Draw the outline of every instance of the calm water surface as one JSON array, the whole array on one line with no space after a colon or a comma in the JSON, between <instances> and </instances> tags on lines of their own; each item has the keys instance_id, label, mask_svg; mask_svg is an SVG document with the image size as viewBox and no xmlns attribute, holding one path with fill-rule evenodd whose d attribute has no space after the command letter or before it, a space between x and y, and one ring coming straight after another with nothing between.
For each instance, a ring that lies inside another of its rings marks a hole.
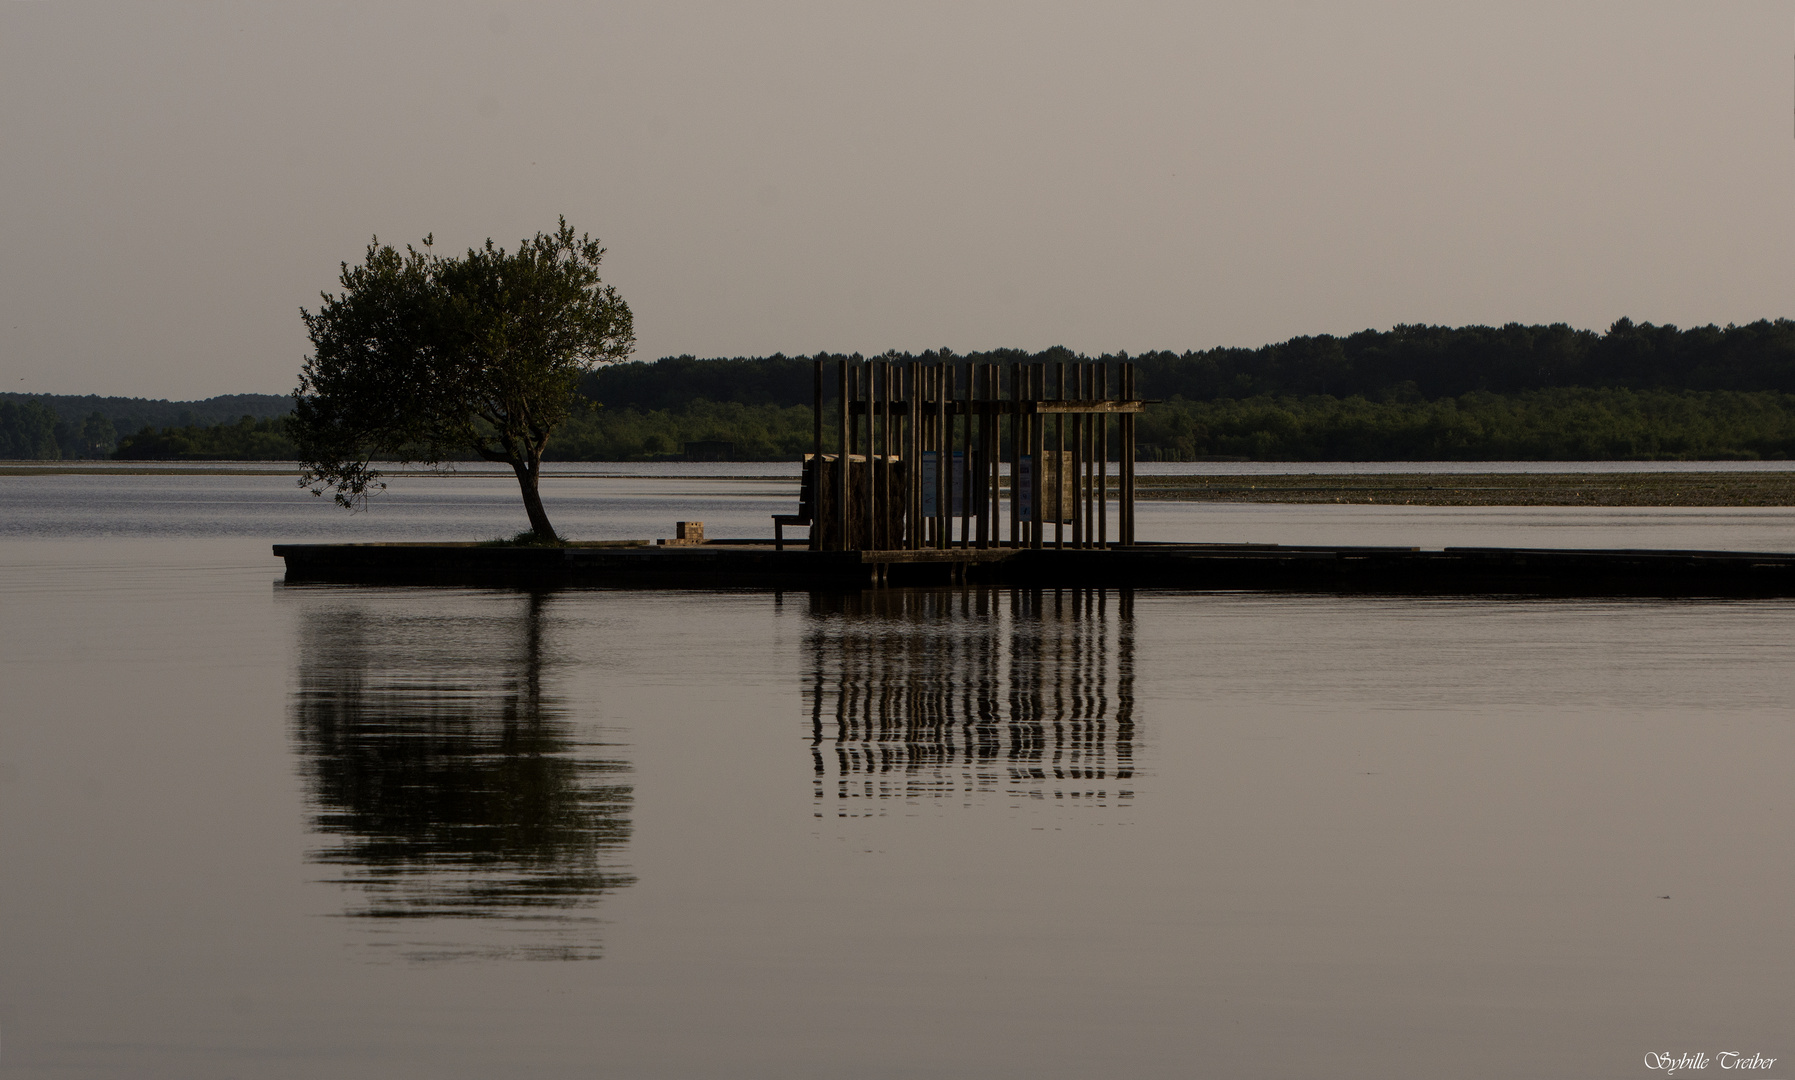
<instances>
[{"instance_id":1,"label":"calm water surface","mask_svg":"<svg viewBox=\"0 0 1795 1080\"><path fill-rule=\"evenodd\" d=\"M1795 604L1776 602L1531 602L1097 592L909 591L841 596L284 587L266 544L282 538L494 537L523 528L511 488L489 477L406 479L370 514L350 518L270 477L0 477L0 1074L51 1077L965 1077L1619 1077L1647 1075L1645 1053L1738 1050L1795 1058L1795 859L1788 777L1795 754ZM1396 508L1143 506L1164 539L1209 529L1296 541L1795 548L1795 522L1781 512L1565 512ZM792 500L789 480L597 476L556 480L549 508L576 536L665 536L677 517L748 536Z\"/></svg>"}]
</instances>

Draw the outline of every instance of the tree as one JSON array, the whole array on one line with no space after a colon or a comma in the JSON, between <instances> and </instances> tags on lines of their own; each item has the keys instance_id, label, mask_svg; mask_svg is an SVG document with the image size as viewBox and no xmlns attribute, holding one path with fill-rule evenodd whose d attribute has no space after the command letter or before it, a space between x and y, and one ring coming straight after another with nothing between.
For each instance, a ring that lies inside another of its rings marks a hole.
<instances>
[{"instance_id":1,"label":"tree","mask_svg":"<svg viewBox=\"0 0 1795 1080\"><path fill-rule=\"evenodd\" d=\"M320 495L330 489L339 505L354 507L385 486L372 462L377 457L434 464L466 452L514 468L535 540L554 543L558 538L542 506L538 483L544 446L574 409L577 381L593 367L626 359L635 343L628 305L598 275L604 249L596 239L574 233L563 217L556 232L524 240L513 254L488 242L458 258L437 255L428 236L421 251L408 246L403 254L372 239L362 265L342 264L339 295L325 294L318 312L301 311L314 351L302 371L289 432L299 449L301 485Z\"/></svg>"},{"instance_id":2,"label":"tree","mask_svg":"<svg viewBox=\"0 0 1795 1080\"><path fill-rule=\"evenodd\" d=\"M104 457L117 442L117 433L114 422L96 410L90 413L81 430L81 435L87 457L97 458Z\"/></svg>"},{"instance_id":3,"label":"tree","mask_svg":"<svg viewBox=\"0 0 1795 1080\"><path fill-rule=\"evenodd\" d=\"M22 401L0 400L0 458L20 460L53 460L60 457L60 449L55 437L56 413L40 401L27 399Z\"/></svg>"}]
</instances>

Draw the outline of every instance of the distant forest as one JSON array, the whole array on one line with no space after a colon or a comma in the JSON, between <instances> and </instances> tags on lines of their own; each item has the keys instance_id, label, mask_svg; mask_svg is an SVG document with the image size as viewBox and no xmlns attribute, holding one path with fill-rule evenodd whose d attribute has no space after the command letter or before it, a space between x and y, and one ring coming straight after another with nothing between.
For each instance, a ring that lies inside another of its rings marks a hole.
<instances>
[{"instance_id":1,"label":"distant forest","mask_svg":"<svg viewBox=\"0 0 1795 1080\"><path fill-rule=\"evenodd\" d=\"M1562 325L1485 327L1404 326L1344 336L1301 337L1259 348L1105 355L1106 362L1133 361L1142 395L1156 400L1139 424L1138 451L1146 460L1530 460L1795 458L1795 321L1782 319L1735 326L1682 329L1622 320L1603 334ZM828 356L702 359L686 356L606 367L586 377L580 392L596 406L572 419L551 442L547 456L560 460L679 459L689 443L728 444L726 456L741 460L795 459L810 448L812 361L848 358ZM292 450L279 428L290 399L254 395L190 403L0 395L0 457L291 458ZM1054 348L1043 352L889 354L895 359L1054 363L1074 355ZM149 407L187 411L170 419L150 418ZM110 421L118 435L107 444L97 419Z\"/></svg>"},{"instance_id":2,"label":"distant forest","mask_svg":"<svg viewBox=\"0 0 1795 1080\"><path fill-rule=\"evenodd\" d=\"M205 429L250 417L253 421L282 417L292 409L292 398L281 395L225 395L197 401L178 401L117 397L0 393L0 459L35 460L110 458L117 451L121 436L147 431Z\"/></svg>"}]
</instances>

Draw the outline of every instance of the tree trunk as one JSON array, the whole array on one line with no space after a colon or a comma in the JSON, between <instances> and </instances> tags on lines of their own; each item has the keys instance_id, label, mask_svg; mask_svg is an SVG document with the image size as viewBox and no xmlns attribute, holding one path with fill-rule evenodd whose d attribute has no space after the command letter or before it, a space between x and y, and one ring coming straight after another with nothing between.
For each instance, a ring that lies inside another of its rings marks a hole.
<instances>
[{"instance_id":1,"label":"tree trunk","mask_svg":"<svg viewBox=\"0 0 1795 1080\"><path fill-rule=\"evenodd\" d=\"M511 461L520 485L522 497L531 528L539 542L552 542L558 540L558 536L548 518L541 502L538 484L541 460L539 454L533 454L530 461Z\"/></svg>"}]
</instances>

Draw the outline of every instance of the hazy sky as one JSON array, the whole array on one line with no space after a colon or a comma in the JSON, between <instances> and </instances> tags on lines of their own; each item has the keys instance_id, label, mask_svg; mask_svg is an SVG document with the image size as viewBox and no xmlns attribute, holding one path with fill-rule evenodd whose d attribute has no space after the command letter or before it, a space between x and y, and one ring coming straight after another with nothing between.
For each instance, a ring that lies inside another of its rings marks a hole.
<instances>
[{"instance_id":1,"label":"hazy sky","mask_svg":"<svg viewBox=\"0 0 1795 1080\"><path fill-rule=\"evenodd\" d=\"M291 388L307 347L298 316L375 235L400 244L430 232L455 251L490 237L507 246L566 217L606 241L608 276L635 311L640 357L1054 346L1092 352L1238 345L1402 323L1553 322L1603 329L1618 316L1684 325L1789 315L1795 233L1791 3L1359 2L904 4L594 3L92 4L0 2L0 389L186 398Z\"/></svg>"}]
</instances>

